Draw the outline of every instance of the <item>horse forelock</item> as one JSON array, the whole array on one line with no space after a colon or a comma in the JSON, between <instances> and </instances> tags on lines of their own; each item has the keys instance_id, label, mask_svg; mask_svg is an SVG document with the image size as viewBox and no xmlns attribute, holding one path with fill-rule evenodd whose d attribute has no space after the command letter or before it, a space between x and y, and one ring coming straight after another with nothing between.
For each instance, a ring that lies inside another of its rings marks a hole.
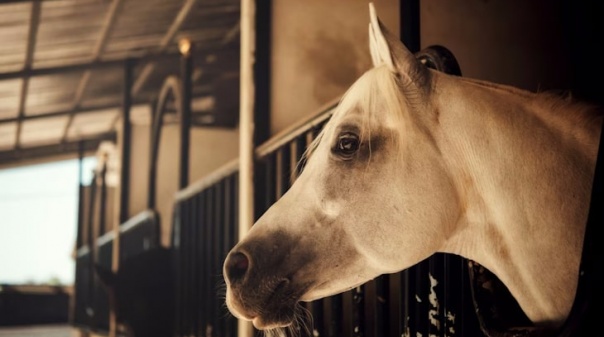
<instances>
[{"instance_id":1,"label":"horse forelock","mask_svg":"<svg viewBox=\"0 0 604 337\"><path fill-rule=\"evenodd\" d=\"M302 157L301 162L308 161L325 136L331 133L343 118L352 111L360 112L360 137L364 140L370 140L372 130L378 121L382 126L386 120L402 132L404 124L404 106L411 104L410 99L402 95L399 79L386 65L380 65L365 72L342 96L330 120L326 125L309 145Z\"/></svg>"}]
</instances>

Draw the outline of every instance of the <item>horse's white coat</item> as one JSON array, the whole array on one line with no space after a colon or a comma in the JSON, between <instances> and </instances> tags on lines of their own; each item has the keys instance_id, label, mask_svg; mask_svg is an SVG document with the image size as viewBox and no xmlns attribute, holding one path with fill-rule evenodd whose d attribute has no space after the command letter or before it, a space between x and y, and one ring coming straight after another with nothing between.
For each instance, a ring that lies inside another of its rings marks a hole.
<instances>
[{"instance_id":1,"label":"horse's white coat","mask_svg":"<svg viewBox=\"0 0 604 337\"><path fill-rule=\"evenodd\" d=\"M560 325L570 312L577 286L577 278L602 118L590 113L590 108L546 95L530 93L509 87L442 74L424 68L397 39L391 37L372 13L370 29L371 53L376 65L352 86L311 149L312 154L303 172L287 193L258 220L247 237L233 249L250 257L250 275L236 284L227 281L227 305L236 316L252 320L258 328L288 325L288 319L263 308L277 292L274 287L253 288L253 284L286 285L278 292L289 301L309 301L351 289L381 274L395 272L409 267L437 252L457 254L478 262L496 274L509 289L529 318L539 325ZM357 133L362 143L354 158L343 160L334 150L341 134ZM274 243L276 248L261 256L258 250Z\"/></svg>"}]
</instances>

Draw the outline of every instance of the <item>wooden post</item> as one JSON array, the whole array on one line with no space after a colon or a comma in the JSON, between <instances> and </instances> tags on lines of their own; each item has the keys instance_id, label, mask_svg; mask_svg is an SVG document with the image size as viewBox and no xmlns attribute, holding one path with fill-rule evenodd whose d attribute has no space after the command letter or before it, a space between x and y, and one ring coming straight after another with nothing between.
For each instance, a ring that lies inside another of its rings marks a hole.
<instances>
[{"instance_id":1,"label":"wooden post","mask_svg":"<svg viewBox=\"0 0 604 337\"><path fill-rule=\"evenodd\" d=\"M241 0L241 7L240 80L240 158L239 181L239 221L238 236L239 240L245 237L254 222L254 191L253 187L254 149L254 78L253 70L254 62L255 11L255 0ZM238 320L238 337L253 337L253 328L249 321Z\"/></svg>"}]
</instances>

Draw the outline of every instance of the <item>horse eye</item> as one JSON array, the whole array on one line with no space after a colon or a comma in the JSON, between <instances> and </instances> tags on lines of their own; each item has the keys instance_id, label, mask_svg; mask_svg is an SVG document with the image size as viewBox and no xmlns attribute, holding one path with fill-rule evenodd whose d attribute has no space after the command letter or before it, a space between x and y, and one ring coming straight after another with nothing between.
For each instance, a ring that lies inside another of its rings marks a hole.
<instances>
[{"instance_id":1,"label":"horse eye","mask_svg":"<svg viewBox=\"0 0 604 337\"><path fill-rule=\"evenodd\" d=\"M350 156L357 152L358 148L359 150L360 142L358 136L355 134L347 132L349 133L344 133L339 136L336 148L337 153L344 156Z\"/></svg>"}]
</instances>

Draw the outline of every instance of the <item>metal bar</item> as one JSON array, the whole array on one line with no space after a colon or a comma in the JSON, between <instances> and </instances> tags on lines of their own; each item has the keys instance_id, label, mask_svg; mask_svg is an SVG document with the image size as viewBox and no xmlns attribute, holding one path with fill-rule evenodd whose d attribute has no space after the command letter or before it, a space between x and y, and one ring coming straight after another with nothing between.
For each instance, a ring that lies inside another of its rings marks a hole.
<instances>
[{"instance_id":1,"label":"metal bar","mask_svg":"<svg viewBox=\"0 0 604 337\"><path fill-rule=\"evenodd\" d=\"M209 225L206 221L205 215L207 212L207 202L211 201L207 194L209 190L207 190L202 193L192 198L188 205L191 205L186 213L187 224L190 228L190 235L194 242L191 247L191 263L190 267L192 271L192 285L193 285L191 298L193 299L190 315L195 318L192 322L192 330L195 336L202 335L205 327L203 325L203 316L206 312L203 307L207 300L206 294L205 283L209 274L205 274L204 269L206 266L204 259L204 249L208 241L204 239L204 232Z\"/></svg>"},{"instance_id":2,"label":"metal bar","mask_svg":"<svg viewBox=\"0 0 604 337\"><path fill-rule=\"evenodd\" d=\"M101 32L93 50L92 57L92 61L97 61L103 53L109 39L110 33L114 26L118 12L122 6L124 0L113 0L109 9L105 17L105 20L101 29ZM79 107L91 77L91 70L86 70L83 74L77 87L72 106L75 111ZM71 127L74 117L74 113L71 113L64 129L62 141L66 140L69 128Z\"/></svg>"},{"instance_id":3,"label":"metal bar","mask_svg":"<svg viewBox=\"0 0 604 337\"><path fill-rule=\"evenodd\" d=\"M82 227L84 223L83 215L84 209L84 194L85 188L83 182L83 162L84 152L81 143L79 143L78 152L78 207L77 230L76 245L76 249L79 249L83 244L83 229Z\"/></svg>"},{"instance_id":4,"label":"metal bar","mask_svg":"<svg viewBox=\"0 0 604 337\"><path fill-rule=\"evenodd\" d=\"M120 195L119 218L120 224L126 222L129 216L129 199L130 195L129 191L130 177L131 137L131 130L130 113L132 102L132 98L130 94L130 88L132 84L133 61L126 61L124 67L124 79L122 103L122 112L121 163L120 186Z\"/></svg>"},{"instance_id":5,"label":"metal bar","mask_svg":"<svg viewBox=\"0 0 604 337\"><path fill-rule=\"evenodd\" d=\"M31 68L32 63L34 56L38 30L40 21L41 9L41 4L40 0L36 0L31 3L31 8L29 24L27 49L26 49L23 69L26 70ZM18 120L20 121L25 114L25 107L29 86L29 78L23 78L21 88L18 110ZM16 129L15 136L15 148L20 148L20 139L22 128L22 122L19 122Z\"/></svg>"},{"instance_id":6,"label":"metal bar","mask_svg":"<svg viewBox=\"0 0 604 337\"><path fill-rule=\"evenodd\" d=\"M400 0L400 36L403 43L413 54L421 49L420 29L420 0Z\"/></svg>"},{"instance_id":7,"label":"metal bar","mask_svg":"<svg viewBox=\"0 0 604 337\"><path fill-rule=\"evenodd\" d=\"M264 0L262 1L256 1L255 38L255 60L253 72L254 90L254 123L255 127L254 134L254 143L256 147L266 141L270 136L270 123L271 71L271 44L272 0Z\"/></svg>"},{"instance_id":8,"label":"metal bar","mask_svg":"<svg viewBox=\"0 0 604 337\"><path fill-rule=\"evenodd\" d=\"M98 235L100 236L104 235L106 230L106 223L107 187L106 181L107 167L108 156L105 154L100 174L100 179L101 183L100 190L100 197L99 202L100 200L99 210Z\"/></svg>"},{"instance_id":9,"label":"metal bar","mask_svg":"<svg viewBox=\"0 0 604 337\"><path fill-rule=\"evenodd\" d=\"M96 251L95 247L94 230L94 212L96 204L96 190L98 173L94 172L93 178L91 183L89 203L87 230L87 238L88 256L87 260L88 264L88 283L86 288L87 294L88 304L90 308L95 308L95 297L94 292L95 288L94 262L95 258L94 256ZM91 316L91 325L94 325L94 321Z\"/></svg>"},{"instance_id":10,"label":"metal bar","mask_svg":"<svg viewBox=\"0 0 604 337\"><path fill-rule=\"evenodd\" d=\"M401 277L401 273L396 273L388 275L388 294L387 298L388 304L388 313L390 317L389 322L388 332L386 336L391 337L400 337L404 333L403 324L406 319L405 315L406 313L402 311L402 305L401 301L402 297Z\"/></svg>"},{"instance_id":11,"label":"metal bar","mask_svg":"<svg viewBox=\"0 0 604 337\"><path fill-rule=\"evenodd\" d=\"M115 141L116 137L116 133L112 132L110 133L102 134L91 138L59 144L46 145L28 148L22 148L15 150L0 151L0 165L11 163L16 163L39 158L61 155L77 154L80 150L80 143L82 147L82 151L87 152L95 151L100 143L101 142L106 140Z\"/></svg>"},{"instance_id":12,"label":"metal bar","mask_svg":"<svg viewBox=\"0 0 604 337\"><path fill-rule=\"evenodd\" d=\"M193 67L192 46L189 41L188 48L183 47L181 51L183 54L181 58L181 74L180 78L182 82L181 86L180 113L180 161L179 184L179 189L183 189L188 185L189 179L189 160L190 140L191 118L192 81Z\"/></svg>"}]
</instances>

